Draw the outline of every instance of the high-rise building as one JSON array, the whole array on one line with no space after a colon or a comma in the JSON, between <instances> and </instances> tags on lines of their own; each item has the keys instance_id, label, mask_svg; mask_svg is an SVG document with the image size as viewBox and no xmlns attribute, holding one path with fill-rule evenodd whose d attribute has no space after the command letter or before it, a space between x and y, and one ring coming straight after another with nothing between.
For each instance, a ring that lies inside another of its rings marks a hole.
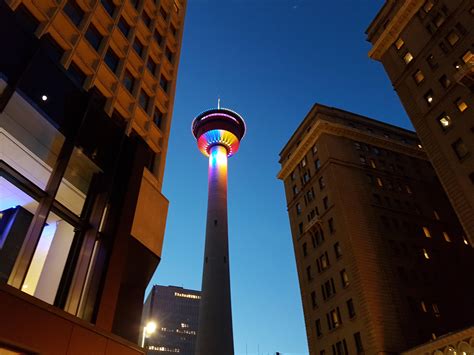
<instances>
[{"instance_id":1,"label":"high-rise building","mask_svg":"<svg viewBox=\"0 0 474 355\"><path fill-rule=\"evenodd\" d=\"M236 153L246 130L245 123L242 117L234 111L219 108L206 111L197 116L192 123L192 130L197 141L199 150L208 158L208 199L204 261L202 283L202 296L199 314L199 329L196 346L196 355L230 355L234 354L231 303L228 242L227 195L227 174L228 158Z\"/></svg>"},{"instance_id":2,"label":"high-rise building","mask_svg":"<svg viewBox=\"0 0 474 355\"><path fill-rule=\"evenodd\" d=\"M432 163L470 242L474 244L474 37L474 3L470 0L388 0L365 32L373 46L369 53L370 58L381 62L390 80L413 124L427 154Z\"/></svg>"},{"instance_id":3,"label":"high-rise building","mask_svg":"<svg viewBox=\"0 0 474 355\"><path fill-rule=\"evenodd\" d=\"M57 0L0 0L0 41L2 48L0 59L0 312L3 320L0 325L0 350L8 348L20 353L136 354L141 352L138 346L141 314L145 289L160 260L168 203L161 191L172 109L186 2L182 0L169 1Z\"/></svg>"},{"instance_id":4,"label":"high-rise building","mask_svg":"<svg viewBox=\"0 0 474 355\"><path fill-rule=\"evenodd\" d=\"M180 287L155 285L152 289L145 302L142 317L142 340L146 349L148 354L164 354L177 353L185 355L194 355L198 327L199 305L201 297L201 292ZM147 335L146 328L150 322L156 324L156 329L151 333Z\"/></svg>"},{"instance_id":5,"label":"high-rise building","mask_svg":"<svg viewBox=\"0 0 474 355\"><path fill-rule=\"evenodd\" d=\"M402 353L401 355L438 355L451 354L455 355L458 354L465 355L474 353L474 326L469 327L455 332L449 333L423 344L421 344Z\"/></svg>"},{"instance_id":6,"label":"high-rise building","mask_svg":"<svg viewBox=\"0 0 474 355\"><path fill-rule=\"evenodd\" d=\"M281 169L277 177L284 182L310 353L316 355L359 353L371 354L398 353L449 331L465 327L471 323L474 315L474 306L465 290L469 281L464 277L474 266L474 252L463 237L463 231L414 132L339 109L315 104L280 153Z\"/></svg>"}]
</instances>

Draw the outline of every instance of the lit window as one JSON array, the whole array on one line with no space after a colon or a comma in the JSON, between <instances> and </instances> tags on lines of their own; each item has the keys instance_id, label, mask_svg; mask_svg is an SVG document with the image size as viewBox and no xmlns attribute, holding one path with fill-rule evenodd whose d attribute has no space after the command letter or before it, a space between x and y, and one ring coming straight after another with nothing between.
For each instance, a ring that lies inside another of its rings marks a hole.
<instances>
[{"instance_id":1,"label":"lit window","mask_svg":"<svg viewBox=\"0 0 474 355\"><path fill-rule=\"evenodd\" d=\"M445 17L442 14L438 13L439 14L435 17L433 22L438 29L445 21Z\"/></svg>"},{"instance_id":2,"label":"lit window","mask_svg":"<svg viewBox=\"0 0 474 355\"><path fill-rule=\"evenodd\" d=\"M463 54L462 59L464 63L472 62L473 58L474 60L474 54L470 51L472 50L469 50Z\"/></svg>"},{"instance_id":3,"label":"lit window","mask_svg":"<svg viewBox=\"0 0 474 355\"><path fill-rule=\"evenodd\" d=\"M413 78L416 84L420 84L424 79L424 75L421 70L417 70L413 76Z\"/></svg>"},{"instance_id":4,"label":"lit window","mask_svg":"<svg viewBox=\"0 0 474 355\"><path fill-rule=\"evenodd\" d=\"M372 168L376 168L376 164L374 160L372 159L370 159L370 164Z\"/></svg>"},{"instance_id":5,"label":"lit window","mask_svg":"<svg viewBox=\"0 0 474 355\"><path fill-rule=\"evenodd\" d=\"M438 210L434 210L433 213L436 220L440 220L440 217L437 211Z\"/></svg>"},{"instance_id":6,"label":"lit window","mask_svg":"<svg viewBox=\"0 0 474 355\"><path fill-rule=\"evenodd\" d=\"M429 229L427 227L423 227L423 230L425 237L430 238L431 238L431 235Z\"/></svg>"},{"instance_id":7,"label":"lit window","mask_svg":"<svg viewBox=\"0 0 474 355\"><path fill-rule=\"evenodd\" d=\"M406 64L409 64L413 59L413 57L411 53L409 52L408 52L404 55L403 59Z\"/></svg>"},{"instance_id":8,"label":"lit window","mask_svg":"<svg viewBox=\"0 0 474 355\"><path fill-rule=\"evenodd\" d=\"M395 43L395 47L398 51L404 44L404 43L403 39L399 37L396 41Z\"/></svg>"},{"instance_id":9,"label":"lit window","mask_svg":"<svg viewBox=\"0 0 474 355\"><path fill-rule=\"evenodd\" d=\"M408 194L412 194L412 190L411 190L410 186L406 185L405 187L406 189L406 191Z\"/></svg>"},{"instance_id":10,"label":"lit window","mask_svg":"<svg viewBox=\"0 0 474 355\"><path fill-rule=\"evenodd\" d=\"M314 153L315 155L318 151L318 149L316 145L315 144L312 148L313 155Z\"/></svg>"},{"instance_id":11,"label":"lit window","mask_svg":"<svg viewBox=\"0 0 474 355\"><path fill-rule=\"evenodd\" d=\"M458 34L454 31L451 31L446 38L449 44L453 47L454 47L459 40L460 38Z\"/></svg>"},{"instance_id":12,"label":"lit window","mask_svg":"<svg viewBox=\"0 0 474 355\"><path fill-rule=\"evenodd\" d=\"M447 76L445 75L443 75L439 80L439 81L444 88L450 87L448 86L452 83L451 82Z\"/></svg>"},{"instance_id":13,"label":"lit window","mask_svg":"<svg viewBox=\"0 0 474 355\"><path fill-rule=\"evenodd\" d=\"M464 112L468 107L466 103L461 99L460 98L456 100L455 103L457 107L460 112Z\"/></svg>"},{"instance_id":14,"label":"lit window","mask_svg":"<svg viewBox=\"0 0 474 355\"><path fill-rule=\"evenodd\" d=\"M426 305L425 305L424 301L421 301L421 305L420 303L422 311L426 313L427 311Z\"/></svg>"},{"instance_id":15,"label":"lit window","mask_svg":"<svg viewBox=\"0 0 474 355\"><path fill-rule=\"evenodd\" d=\"M443 232L443 236L446 242L451 242L451 240L447 232Z\"/></svg>"},{"instance_id":16,"label":"lit window","mask_svg":"<svg viewBox=\"0 0 474 355\"><path fill-rule=\"evenodd\" d=\"M429 107L432 104L434 99L433 92L434 91L430 90L424 95L424 98L428 105Z\"/></svg>"},{"instance_id":17,"label":"lit window","mask_svg":"<svg viewBox=\"0 0 474 355\"><path fill-rule=\"evenodd\" d=\"M321 163L319 159L316 159L315 162L315 166L316 170L319 170L321 167Z\"/></svg>"},{"instance_id":18,"label":"lit window","mask_svg":"<svg viewBox=\"0 0 474 355\"><path fill-rule=\"evenodd\" d=\"M423 9L427 14L432 9L434 5L432 1L433 0L427 0L423 5Z\"/></svg>"},{"instance_id":19,"label":"lit window","mask_svg":"<svg viewBox=\"0 0 474 355\"><path fill-rule=\"evenodd\" d=\"M469 245L469 243L465 236L461 237L463 238L463 241L465 245Z\"/></svg>"},{"instance_id":20,"label":"lit window","mask_svg":"<svg viewBox=\"0 0 474 355\"><path fill-rule=\"evenodd\" d=\"M436 317L440 317L440 312L438 307L437 304L433 303L432 306L433 312L435 316Z\"/></svg>"},{"instance_id":21,"label":"lit window","mask_svg":"<svg viewBox=\"0 0 474 355\"><path fill-rule=\"evenodd\" d=\"M339 309L339 307L337 307L337 308L331 311L330 314L330 319L329 328L332 329L339 327L341 324L342 323L341 320Z\"/></svg>"},{"instance_id":22,"label":"lit window","mask_svg":"<svg viewBox=\"0 0 474 355\"><path fill-rule=\"evenodd\" d=\"M383 187L383 183L381 179L378 177L376 178L377 184L379 187Z\"/></svg>"},{"instance_id":23,"label":"lit window","mask_svg":"<svg viewBox=\"0 0 474 355\"><path fill-rule=\"evenodd\" d=\"M423 252L423 256L424 254L425 259L430 259L430 257L426 249L423 248L422 250Z\"/></svg>"},{"instance_id":24,"label":"lit window","mask_svg":"<svg viewBox=\"0 0 474 355\"><path fill-rule=\"evenodd\" d=\"M453 143L452 146L453 149L455 153L459 160L463 159L468 156L469 152L469 151L462 139L459 139Z\"/></svg>"},{"instance_id":25,"label":"lit window","mask_svg":"<svg viewBox=\"0 0 474 355\"><path fill-rule=\"evenodd\" d=\"M348 286L349 284L349 279L347 273L345 269L344 269L340 271L341 281L342 285L344 288Z\"/></svg>"},{"instance_id":26,"label":"lit window","mask_svg":"<svg viewBox=\"0 0 474 355\"><path fill-rule=\"evenodd\" d=\"M302 162L301 160L301 166L304 167L306 166L307 162L306 163L306 158L303 158Z\"/></svg>"},{"instance_id":27,"label":"lit window","mask_svg":"<svg viewBox=\"0 0 474 355\"><path fill-rule=\"evenodd\" d=\"M450 116L445 113L443 113L443 114L439 116L437 120L441 126L442 129L445 130L452 126L452 121L450 117Z\"/></svg>"}]
</instances>

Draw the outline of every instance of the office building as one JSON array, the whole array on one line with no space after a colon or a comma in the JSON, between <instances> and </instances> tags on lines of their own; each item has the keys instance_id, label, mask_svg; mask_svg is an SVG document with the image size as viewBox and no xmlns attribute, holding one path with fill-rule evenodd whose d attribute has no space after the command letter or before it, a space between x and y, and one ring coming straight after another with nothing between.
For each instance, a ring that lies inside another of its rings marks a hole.
<instances>
[{"instance_id":1,"label":"office building","mask_svg":"<svg viewBox=\"0 0 474 355\"><path fill-rule=\"evenodd\" d=\"M0 347L20 353L136 354L142 351L138 346L141 314L145 289L160 260L168 203L161 191L186 1L42 0L0 0L0 40L3 46L0 61L0 311L2 315Z\"/></svg>"},{"instance_id":2,"label":"office building","mask_svg":"<svg viewBox=\"0 0 474 355\"><path fill-rule=\"evenodd\" d=\"M446 354L455 355L459 354L462 355L474 354L474 327L471 327L443 335L426 343L420 345L403 352L402 355L442 355Z\"/></svg>"},{"instance_id":3,"label":"office building","mask_svg":"<svg viewBox=\"0 0 474 355\"><path fill-rule=\"evenodd\" d=\"M234 111L218 107L204 112L197 116L192 123L192 130L197 141L198 147L202 154L208 157L208 199L205 246L202 283L202 298L200 306L199 327L196 348L196 355L234 355L232 320L228 241L227 196L227 176L228 158L237 153L246 129L245 123L242 117Z\"/></svg>"},{"instance_id":4,"label":"office building","mask_svg":"<svg viewBox=\"0 0 474 355\"><path fill-rule=\"evenodd\" d=\"M366 32L367 38L373 45L368 55L373 59L381 62L390 80L413 124L427 154L435 169L441 183L446 192L471 244L474 242L474 72L474 3L470 0L388 0L370 25Z\"/></svg>"},{"instance_id":5,"label":"office building","mask_svg":"<svg viewBox=\"0 0 474 355\"><path fill-rule=\"evenodd\" d=\"M315 104L280 153L281 169L278 176L284 183L310 353L315 354L369 354L398 353L432 338L470 325L474 315L474 308L468 288L471 280L466 278L474 266L474 252L463 237L463 231L414 132L339 109Z\"/></svg>"},{"instance_id":6,"label":"office building","mask_svg":"<svg viewBox=\"0 0 474 355\"><path fill-rule=\"evenodd\" d=\"M142 320L143 341L148 354L164 354L177 353L187 355L194 355L198 328L199 307L201 296L200 291L191 290L180 287L155 285L146 299L143 311ZM156 330L150 334L146 334L145 326L151 322L156 323Z\"/></svg>"}]
</instances>

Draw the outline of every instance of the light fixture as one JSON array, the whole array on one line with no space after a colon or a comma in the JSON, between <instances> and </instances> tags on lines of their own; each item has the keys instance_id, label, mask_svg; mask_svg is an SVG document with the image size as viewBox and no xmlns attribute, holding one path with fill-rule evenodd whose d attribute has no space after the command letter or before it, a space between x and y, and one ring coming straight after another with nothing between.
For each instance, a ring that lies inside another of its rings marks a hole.
<instances>
[{"instance_id":1,"label":"light fixture","mask_svg":"<svg viewBox=\"0 0 474 355\"><path fill-rule=\"evenodd\" d=\"M142 342L141 344L142 348L145 347L145 341L146 337L147 337L155 332L157 328L157 323L153 321L148 321L148 322L144 327L143 329Z\"/></svg>"},{"instance_id":2,"label":"light fixture","mask_svg":"<svg viewBox=\"0 0 474 355\"><path fill-rule=\"evenodd\" d=\"M41 101L47 101L48 99L48 97L46 95L42 95L41 99L43 100Z\"/></svg>"}]
</instances>

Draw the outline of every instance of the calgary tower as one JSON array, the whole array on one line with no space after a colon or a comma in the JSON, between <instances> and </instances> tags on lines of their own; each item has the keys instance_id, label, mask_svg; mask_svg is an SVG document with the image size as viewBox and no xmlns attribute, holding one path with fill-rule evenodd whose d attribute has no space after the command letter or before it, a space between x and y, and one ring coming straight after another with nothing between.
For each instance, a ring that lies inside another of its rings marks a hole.
<instances>
[{"instance_id":1,"label":"calgary tower","mask_svg":"<svg viewBox=\"0 0 474 355\"><path fill-rule=\"evenodd\" d=\"M227 200L227 166L228 158L237 152L246 128L243 118L238 114L228 109L217 108L207 111L196 117L192 124L192 131L197 140L198 148L204 155L209 157L208 184L208 203L204 261L201 299L199 313L199 322L196 346L196 355L234 355L231 304L228 243Z\"/></svg>"}]
</instances>

